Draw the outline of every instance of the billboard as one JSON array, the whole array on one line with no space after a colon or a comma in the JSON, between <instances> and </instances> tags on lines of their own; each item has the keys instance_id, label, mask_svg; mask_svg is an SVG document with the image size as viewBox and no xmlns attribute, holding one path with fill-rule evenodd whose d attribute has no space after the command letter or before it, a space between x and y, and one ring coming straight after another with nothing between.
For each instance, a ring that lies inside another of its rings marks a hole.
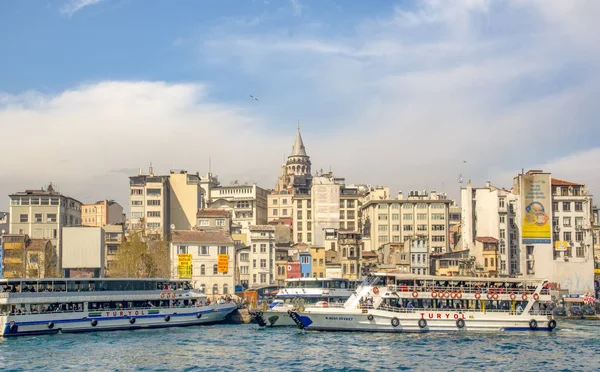
<instances>
[{"instance_id":1,"label":"billboard","mask_svg":"<svg viewBox=\"0 0 600 372\"><path fill-rule=\"evenodd\" d=\"M192 255L190 254L179 254L178 257L178 277L181 279L191 279L192 277Z\"/></svg>"},{"instance_id":2,"label":"billboard","mask_svg":"<svg viewBox=\"0 0 600 372\"><path fill-rule=\"evenodd\" d=\"M521 175L521 205L522 227L521 235L523 244L551 244L552 238L551 230L552 212L552 203L550 174L531 174Z\"/></svg>"},{"instance_id":3,"label":"billboard","mask_svg":"<svg viewBox=\"0 0 600 372\"><path fill-rule=\"evenodd\" d=\"M290 262L287 264L286 271L286 276L288 279L297 278L301 278L301 272L300 263L298 262Z\"/></svg>"},{"instance_id":4,"label":"billboard","mask_svg":"<svg viewBox=\"0 0 600 372\"><path fill-rule=\"evenodd\" d=\"M229 260L229 255L227 254L219 254L218 257L218 273L226 273L228 272Z\"/></svg>"}]
</instances>

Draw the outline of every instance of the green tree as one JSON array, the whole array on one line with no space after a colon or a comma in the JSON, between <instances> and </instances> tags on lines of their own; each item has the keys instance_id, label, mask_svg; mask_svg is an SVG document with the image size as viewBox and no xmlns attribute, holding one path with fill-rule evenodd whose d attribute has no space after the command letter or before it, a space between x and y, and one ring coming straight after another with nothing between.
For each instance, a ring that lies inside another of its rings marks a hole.
<instances>
[{"instance_id":1,"label":"green tree","mask_svg":"<svg viewBox=\"0 0 600 372\"><path fill-rule=\"evenodd\" d=\"M135 278L153 278L157 277L170 278L170 270L169 245L165 239L157 240L144 241L139 233L130 233L128 239L120 244L110 272L110 277Z\"/></svg>"}]
</instances>

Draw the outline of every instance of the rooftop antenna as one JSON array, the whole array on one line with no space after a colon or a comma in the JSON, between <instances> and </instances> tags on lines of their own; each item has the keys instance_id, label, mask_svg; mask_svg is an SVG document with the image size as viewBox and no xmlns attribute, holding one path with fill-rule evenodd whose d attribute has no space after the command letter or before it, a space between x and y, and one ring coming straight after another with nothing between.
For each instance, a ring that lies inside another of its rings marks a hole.
<instances>
[{"instance_id":1,"label":"rooftop antenna","mask_svg":"<svg viewBox=\"0 0 600 372\"><path fill-rule=\"evenodd\" d=\"M459 174L459 180L460 188L462 188L463 182L463 178L462 174Z\"/></svg>"},{"instance_id":2,"label":"rooftop antenna","mask_svg":"<svg viewBox=\"0 0 600 372\"><path fill-rule=\"evenodd\" d=\"M151 161L150 164L149 169L149 173L152 177L153 173L153 166Z\"/></svg>"},{"instance_id":3,"label":"rooftop antenna","mask_svg":"<svg viewBox=\"0 0 600 372\"><path fill-rule=\"evenodd\" d=\"M208 162L208 172L210 176L211 173L211 158L209 155Z\"/></svg>"}]
</instances>

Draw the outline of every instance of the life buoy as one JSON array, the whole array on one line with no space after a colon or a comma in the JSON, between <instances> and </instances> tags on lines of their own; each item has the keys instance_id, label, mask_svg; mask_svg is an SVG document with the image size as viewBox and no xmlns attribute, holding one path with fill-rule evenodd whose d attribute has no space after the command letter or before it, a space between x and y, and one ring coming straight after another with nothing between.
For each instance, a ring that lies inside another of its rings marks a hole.
<instances>
[{"instance_id":1,"label":"life buoy","mask_svg":"<svg viewBox=\"0 0 600 372\"><path fill-rule=\"evenodd\" d=\"M95 319L91 321L91 326L93 327L97 326L98 323L97 320L96 321Z\"/></svg>"},{"instance_id":2,"label":"life buoy","mask_svg":"<svg viewBox=\"0 0 600 372\"><path fill-rule=\"evenodd\" d=\"M432 298L437 298L438 296L438 291L434 290L432 290L431 295Z\"/></svg>"},{"instance_id":3,"label":"life buoy","mask_svg":"<svg viewBox=\"0 0 600 372\"><path fill-rule=\"evenodd\" d=\"M130 324L134 324L136 321L136 319L134 318L130 318L129 322Z\"/></svg>"},{"instance_id":4,"label":"life buoy","mask_svg":"<svg viewBox=\"0 0 600 372\"><path fill-rule=\"evenodd\" d=\"M479 291L476 291L474 295L475 299L478 299L476 300L480 299L481 295Z\"/></svg>"},{"instance_id":5,"label":"life buoy","mask_svg":"<svg viewBox=\"0 0 600 372\"><path fill-rule=\"evenodd\" d=\"M536 330L538 328L538 324L536 320L535 319L532 319L531 321L530 319L529 326L531 330Z\"/></svg>"},{"instance_id":6,"label":"life buoy","mask_svg":"<svg viewBox=\"0 0 600 372\"><path fill-rule=\"evenodd\" d=\"M511 292L510 297L511 300L515 300L516 298L516 296L514 292Z\"/></svg>"},{"instance_id":7,"label":"life buoy","mask_svg":"<svg viewBox=\"0 0 600 372\"><path fill-rule=\"evenodd\" d=\"M322 307L324 308L328 308L328 302L324 301L326 302L323 302Z\"/></svg>"},{"instance_id":8,"label":"life buoy","mask_svg":"<svg viewBox=\"0 0 600 372\"><path fill-rule=\"evenodd\" d=\"M487 298L491 300L493 297L493 293L489 292L487 294Z\"/></svg>"},{"instance_id":9,"label":"life buoy","mask_svg":"<svg viewBox=\"0 0 600 372\"><path fill-rule=\"evenodd\" d=\"M458 319L456 322L456 326L460 329L464 328L465 324L465 321L462 319Z\"/></svg>"},{"instance_id":10,"label":"life buoy","mask_svg":"<svg viewBox=\"0 0 600 372\"><path fill-rule=\"evenodd\" d=\"M539 300L539 295L538 293L534 293L533 296L533 298L535 301Z\"/></svg>"},{"instance_id":11,"label":"life buoy","mask_svg":"<svg viewBox=\"0 0 600 372\"><path fill-rule=\"evenodd\" d=\"M372 321L374 318L372 314L369 314L367 318L368 318L369 321Z\"/></svg>"},{"instance_id":12,"label":"life buoy","mask_svg":"<svg viewBox=\"0 0 600 372\"><path fill-rule=\"evenodd\" d=\"M412 292L412 296L413 298L417 298L418 296L418 292L417 290L413 290Z\"/></svg>"},{"instance_id":13,"label":"life buoy","mask_svg":"<svg viewBox=\"0 0 600 372\"><path fill-rule=\"evenodd\" d=\"M427 325L427 321L424 319L419 319L419 320L418 324L421 329L425 328Z\"/></svg>"},{"instance_id":14,"label":"life buoy","mask_svg":"<svg viewBox=\"0 0 600 372\"><path fill-rule=\"evenodd\" d=\"M377 295L379 292L379 288L375 286L372 290L375 295Z\"/></svg>"},{"instance_id":15,"label":"life buoy","mask_svg":"<svg viewBox=\"0 0 600 372\"><path fill-rule=\"evenodd\" d=\"M168 315L167 314L164 318L165 322L169 322L170 320L170 316Z\"/></svg>"},{"instance_id":16,"label":"life buoy","mask_svg":"<svg viewBox=\"0 0 600 372\"><path fill-rule=\"evenodd\" d=\"M161 292L160 297L160 298L164 298L165 297L165 293L163 292Z\"/></svg>"},{"instance_id":17,"label":"life buoy","mask_svg":"<svg viewBox=\"0 0 600 372\"><path fill-rule=\"evenodd\" d=\"M172 292L171 294L171 298L175 298L176 297L176 293Z\"/></svg>"},{"instance_id":18,"label":"life buoy","mask_svg":"<svg viewBox=\"0 0 600 372\"><path fill-rule=\"evenodd\" d=\"M459 290L455 292L455 298L460 299L462 298L462 292L463 291Z\"/></svg>"},{"instance_id":19,"label":"life buoy","mask_svg":"<svg viewBox=\"0 0 600 372\"><path fill-rule=\"evenodd\" d=\"M54 324L53 322L49 322L47 326L49 329L53 329L54 328Z\"/></svg>"},{"instance_id":20,"label":"life buoy","mask_svg":"<svg viewBox=\"0 0 600 372\"><path fill-rule=\"evenodd\" d=\"M551 332L554 328L556 328L557 323L555 323L557 322L553 319L548 322L548 327Z\"/></svg>"},{"instance_id":21,"label":"life buoy","mask_svg":"<svg viewBox=\"0 0 600 372\"><path fill-rule=\"evenodd\" d=\"M494 300L497 300L499 296L498 293L493 293L492 296Z\"/></svg>"},{"instance_id":22,"label":"life buoy","mask_svg":"<svg viewBox=\"0 0 600 372\"><path fill-rule=\"evenodd\" d=\"M399 319L396 317L395 317L391 319L391 325L394 327L398 327L400 322L399 323Z\"/></svg>"},{"instance_id":23,"label":"life buoy","mask_svg":"<svg viewBox=\"0 0 600 372\"><path fill-rule=\"evenodd\" d=\"M444 291L442 295L443 295L443 298L449 298L450 294L447 290L445 291Z\"/></svg>"},{"instance_id":24,"label":"life buoy","mask_svg":"<svg viewBox=\"0 0 600 372\"><path fill-rule=\"evenodd\" d=\"M523 293L521 297L523 301L526 301L528 296L527 297L527 293Z\"/></svg>"}]
</instances>

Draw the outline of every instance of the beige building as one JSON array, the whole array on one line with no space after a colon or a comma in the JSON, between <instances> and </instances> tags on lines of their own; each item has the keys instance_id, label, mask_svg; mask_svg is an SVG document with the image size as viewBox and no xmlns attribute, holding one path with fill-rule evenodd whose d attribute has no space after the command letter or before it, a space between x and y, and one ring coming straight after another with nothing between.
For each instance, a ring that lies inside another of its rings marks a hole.
<instances>
[{"instance_id":1,"label":"beige building","mask_svg":"<svg viewBox=\"0 0 600 372\"><path fill-rule=\"evenodd\" d=\"M64 239L63 246L62 267L65 278L95 278L104 277L105 259L105 232L103 228L99 227L89 227L81 226L79 227L65 227L63 231Z\"/></svg>"},{"instance_id":2,"label":"beige building","mask_svg":"<svg viewBox=\"0 0 600 372\"><path fill-rule=\"evenodd\" d=\"M125 222L124 220L123 207L118 203L112 200L105 200L90 204L82 204L82 215L81 217L83 226L100 227L110 224L121 224Z\"/></svg>"},{"instance_id":3,"label":"beige building","mask_svg":"<svg viewBox=\"0 0 600 372\"><path fill-rule=\"evenodd\" d=\"M343 230L338 230L338 237L339 255L342 271L342 277L348 279L356 279L360 278L362 253L363 247L361 234L357 231Z\"/></svg>"},{"instance_id":4,"label":"beige building","mask_svg":"<svg viewBox=\"0 0 600 372\"><path fill-rule=\"evenodd\" d=\"M379 262L383 265L395 268L399 272L407 274L411 272L410 261L411 256L410 253L410 241L395 243L386 243L380 246L377 252L379 258Z\"/></svg>"},{"instance_id":5,"label":"beige building","mask_svg":"<svg viewBox=\"0 0 600 372\"><path fill-rule=\"evenodd\" d=\"M169 205L170 211L169 215L170 219L170 225L174 225L176 230L188 230L195 226L196 222L197 209L202 208L202 189L200 183L200 177L198 173L194 174L190 174L184 170L171 170L169 176Z\"/></svg>"},{"instance_id":6,"label":"beige building","mask_svg":"<svg viewBox=\"0 0 600 372\"><path fill-rule=\"evenodd\" d=\"M251 185L236 185L215 187L210 189L210 196L207 202L208 207L214 209L221 209L231 212L232 218L232 223L239 226L242 233L249 233L249 226L267 224L267 191L261 188L255 184Z\"/></svg>"},{"instance_id":7,"label":"beige building","mask_svg":"<svg viewBox=\"0 0 600 372\"><path fill-rule=\"evenodd\" d=\"M432 252L441 253L448 251L449 243L448 235L449 229L449 208L453 202L447 198L445 194L411 191L406 199L400 192L398 199L380 200L371 200L362 205L361 212L363 224L363 238L365 242L365 250L377 250L385 243L400 243L408 240L425 239Z\"/></svg>"},{"instance_id":8,"label":"beige building","mask_svg":"<svg viewBox=\"0 0 600 372\"><path fill-rule=\"evenodd\" d=\"M222 295L233 294L235 290L235 249L234 242L230 234L224 231L179 231L177 230L172 232L171 237L170 250L172 273L172 278L178 278L179 274L178 267L178 254L192 254L192 284L195 288L204 290L206 294L213 295ZM219 254L224 254L228 255L227 272L218 273L218 258Z\"/></svg>"},{"instance_id":9,"label":"beige building","mask_svg":"<svg viewBox=\"0 0 600 372\"><path fill-rule=\"evenodd\" d=\"M105 270L106 276L111 277L111 269L113 269L114 262L120 246L125 239L125 232L123 224L115 224L113 225L105 225L103 228L105 232L105 247L104 251L105 257L104 261L105 263Z\"/></svg>"},{"instance_id":10,"label":"beige building","mask_svg":"<svg viewBox=\"0 0 600 372\"><path fill-rule=\"evenodd\" d=\"M268 213L268 222L279 221L286 219L293 219L293 202L292 204L293 195L291 190L286 189L279 191L274 191L267 195Z\"/></svg>"},{"instance_id":11,"label":"beige building","mask_svg":"<svg viewBox=\"0 0 600 372\"><path fill-rule=\"evenodd\" d=\"M249 257L249 268L245 269L246 264L240 262L240 272L244 272L248 271L250 275L249 287L252 288L275 284L275 275L276 271L275 258L275 227L270 225L257 225L249 227L249 244L250 248Z\"/></svg>"},{"instance_id":12,"label":"beige building","mask_svg":"<svg viewBox=\"0 0 600 372\"><path fill-rule=\"evenodd\" d=\"M310 251L312 260L312 264L311 266L313 278L325 278L326 272L326 259L325 248L321 246L311 246Z\"/></svg>"},{"instance_id":13,"label":"beige building","mask_svg":"<svg viewBox=\"0 0 600 372\"><path fill-rule=\"evenodd\" d=\"M10 201L10 234L25 234L34 239L47 239L51 241L54 247L56 247L58 258L62 257L62 228L68 226L77 226L81 225L81 209L82 203L75 199L64 195L54 190L51 183L46 190L28 190L9 195Z\"/></svg>"},{"instance_id":14,"label":"beige building","mask_svg":"<svg viewBox=\"0 0 600 372\"><path fill-rule=\"evenodd\" d=\"M194 229L201 231L220 230L231 234L232 230L231 229L232 220L231 222L231 212L226 210L214 209L202 209L197 211L196 217L197 219Z\"/></svg>"}]
</instances>

